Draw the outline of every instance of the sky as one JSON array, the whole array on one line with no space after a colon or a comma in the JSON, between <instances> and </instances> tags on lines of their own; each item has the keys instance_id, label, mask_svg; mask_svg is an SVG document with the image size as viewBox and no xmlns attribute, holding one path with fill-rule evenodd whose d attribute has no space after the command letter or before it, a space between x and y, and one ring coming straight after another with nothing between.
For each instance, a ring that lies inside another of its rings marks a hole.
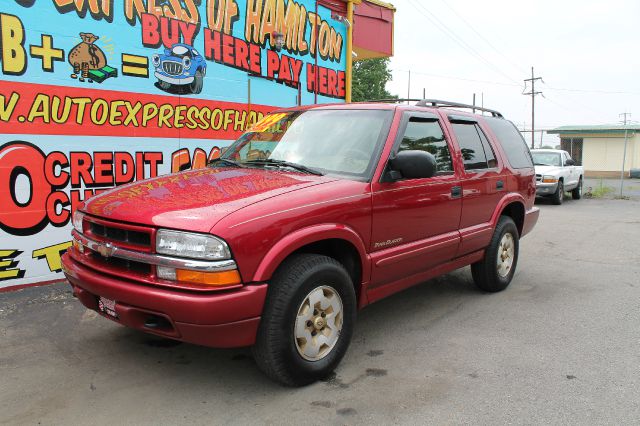
<instances>
[{"instance_id":1,"label":"sky","mask_svg":"<svg viewBox=\"0 0 640 426\"><path fill-rule=\"evenodd\" d=\"M531 78L531 66L542 81L535 82L535 90L543 92L535 98L535 129L552 129L561 125L612 124L622 120L621 113L630 112L629 120L640 122L640 0L579 1L571 0L516 1L494 0L390 0L397 10L395 15L394 54L390 62L393 78L387 85L389 92L407 98L409 70L411 71L410 97L421 98L424 88L427 97L471 104L475 92L477 105L484 99L484 107L498 110L521 129L531 130L531 96L521 95L532 88L522 80ZM557 135L542 134L542 144L555 146L560 143ZM541 142L540 133L536 133L535 142L537 147ZM530 133L524 137L530 145Z\"/></svg>"}]
</instances>

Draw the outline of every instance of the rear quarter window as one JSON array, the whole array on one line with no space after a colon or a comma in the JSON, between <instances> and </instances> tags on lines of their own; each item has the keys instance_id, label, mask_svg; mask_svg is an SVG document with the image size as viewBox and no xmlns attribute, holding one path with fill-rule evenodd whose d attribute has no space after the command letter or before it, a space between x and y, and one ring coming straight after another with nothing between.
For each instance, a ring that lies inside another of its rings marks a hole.
<instances>
[{"instance_id":1,"label":"rear quarter window","mask_svg":"<svg viewBox=\"0 0 640 426\"><path fill-rule=\"evenodd\" d=\"M507 157L509 164L514 168L526 168L533 167L533 161L528 147L524 139L513 123L507 120L503 119L488 117L484 117L484 119L498 139Z\"/></svg>"}]
</instances>

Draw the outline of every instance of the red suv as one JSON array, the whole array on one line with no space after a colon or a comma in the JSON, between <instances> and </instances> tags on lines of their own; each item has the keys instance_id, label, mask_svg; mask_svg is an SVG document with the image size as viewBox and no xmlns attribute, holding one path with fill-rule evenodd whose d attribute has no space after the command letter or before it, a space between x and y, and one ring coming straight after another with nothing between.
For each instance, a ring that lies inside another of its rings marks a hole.
<instances>
[{"instance_id":1,"label":"red suv","mask_svg":"<svg viewBox=\"0 0 640 426\"><path fill-rule=\"evenodd\" d=\"M311 106L271 113L245 133L208 167L124 185L91 198L74 213L73 247L63 256L63 268L75 294L84 305L121 324L161 336L211 347L252 346L257 364L270 377L287 385L307 384L331 373L345 353L351 338L357 311L369 304L408 287L468 265L479 288L491 292L504 290L513 278L518 258L519 239L534 227L540 210L533 206L536 190L534 169L529 150L515 126L496 111L483 109L483 116L462 111L470 106L426 99L414 105L376 103Z\"/></svg>"}]
</instances>

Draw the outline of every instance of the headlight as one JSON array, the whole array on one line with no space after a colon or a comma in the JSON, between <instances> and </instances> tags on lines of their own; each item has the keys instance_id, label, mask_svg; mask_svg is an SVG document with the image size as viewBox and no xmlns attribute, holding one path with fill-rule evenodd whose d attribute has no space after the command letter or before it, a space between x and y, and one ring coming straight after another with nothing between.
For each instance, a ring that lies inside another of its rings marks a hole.
<instances>
[{"instance_id":1,"label":"headlight","mask_svg":"<svg viewBox=\"0 0 640 426\"><path fill-rule=\"evenodd\" d=\"M544 175L542 181L544 183L556 183L558 180L558 178L554 176L550 175Z\"/></svg>"},{"instance_id":2,"label":"headlight","mask_svg":"<svg viewBox=\"0 0 640 426\"><path fill-rule=\"evenodd\" d=\"M199 234L162 229L157 232L156 239L156 249L157 253L165 254L174 256L210 260L219 260L230 259L231 255L227 244L222 240L210 235Z\"/></svg>"},{"instance_id":3,"label":"headlight","mask_svg":"<svg viewBox=\"0 0 640 426\"><path fill-rule=\"evenodd\" d=\"M152 57L152 62L155 67L159 67L161 62L160 57L158 54L154 54Z\"/></svg>"},{"instance_id":4,"label":"headlight","mask_svg":"<svg viewBox=\"0 0 640 426\"><path fill-rule=\"evenodd\" d=\"M77 210L76 210L73 215L72 220L73 228L78 232L82 233L83 231L83 220L85 215L81 212Z\"/></svg>"},{"instance_id":5,"label":"headlight","mask_svg":"<svg viewBox=\"0 0 640 426\"><path fill-rule=\"evenodd\" d=\"M190 68L192 63L190 58L189 58L185 56L183 59L183 65L185 70L191 69Z\"/></svg>"}]
</instances>

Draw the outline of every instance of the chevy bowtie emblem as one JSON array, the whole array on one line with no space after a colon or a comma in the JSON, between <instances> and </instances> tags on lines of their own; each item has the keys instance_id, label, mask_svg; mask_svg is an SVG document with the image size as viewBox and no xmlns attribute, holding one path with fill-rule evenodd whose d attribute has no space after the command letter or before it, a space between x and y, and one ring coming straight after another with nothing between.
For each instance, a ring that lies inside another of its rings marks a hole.
<instances>
[{"instance_id":1,"label":"chevy bowtie emblem","mask_svg":"<svg viewBox=\"0 0 640 426\"><path fill-rule=\"evenodd\" d=\"M111 257L114 253L116 249L112 244L108 243L104 244L102 244L97 247L97 252L104 257L107 258Z\"/></svg>"}]
</instances>

